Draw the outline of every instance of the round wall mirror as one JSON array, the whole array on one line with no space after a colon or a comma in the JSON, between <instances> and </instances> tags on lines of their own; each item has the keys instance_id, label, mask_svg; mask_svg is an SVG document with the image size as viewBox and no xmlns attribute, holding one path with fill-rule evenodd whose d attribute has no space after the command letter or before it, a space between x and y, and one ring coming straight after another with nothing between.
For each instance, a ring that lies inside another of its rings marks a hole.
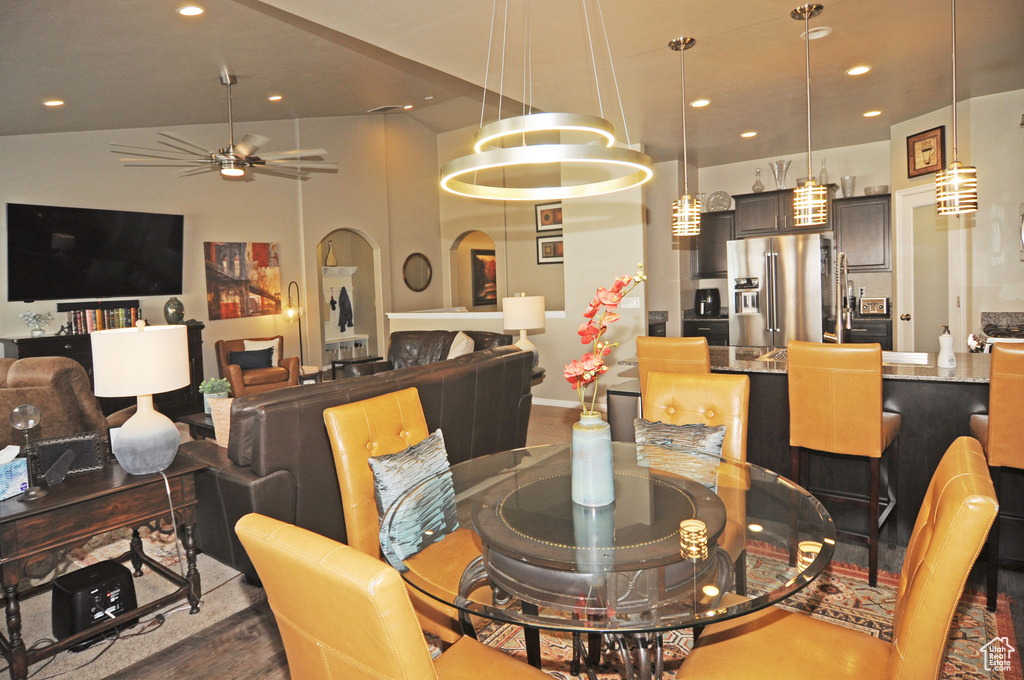
<instances>
[{"instance_id":1,"label":"round wall mirror","mask_svg":"<svg viewBox=\"0 0 1024 680\"><path fill-rule=\"evenodd\" d=\"M431 265L427 257L421 253L413 253L406 258L403 267L403 278L407 286L414 292L423 292L429 285L432 278L432 270Z\"/></svg>"}]
</instances>

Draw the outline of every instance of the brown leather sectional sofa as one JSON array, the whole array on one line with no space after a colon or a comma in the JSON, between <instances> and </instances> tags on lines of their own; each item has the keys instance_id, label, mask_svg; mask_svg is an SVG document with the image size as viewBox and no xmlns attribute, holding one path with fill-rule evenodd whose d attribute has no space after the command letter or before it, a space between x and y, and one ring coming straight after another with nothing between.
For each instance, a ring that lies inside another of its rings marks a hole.
<instances>
[{"instance_id":1,"label":"brown leather sectional sofa","mask_svg":"<svg viewBox=\"0 0 1024 680\"><path fill-rule=\"evenodd\" d=\"M199 547L207 554L243 572L251 580L256 580L256 572L233 531L234 523L248 512L258 512L344 542L346 537L341 497L331 448L322 416L323 409L410 387L417 387L429 430L442 429L451 463L525 445L532 398L530 393L532 354L509 346L475 352L450 360L317 384L304 385L238 398L232 403L230 444L226 450L210 440L189 442L180 449L211 466L196 478L199 511L197 530Z\"/></svg>"},{"instance_id":2,"label":"brown leather sectional sofa","mask_svg":"<svg viewBox=\"0 0 1024 680\"><path fill-rule=\"evenodd\" d=\"M373 362L352 364L345 367L345 374L350 377L374 374L382 371L428 364L446 360L455 338L459 331L433 330L416 330L412 331L397 331L390 334L387 360ZM513 344L513 336L486 331L461 331L473 340L475 351Z\"/></svg>"}]
</instances>

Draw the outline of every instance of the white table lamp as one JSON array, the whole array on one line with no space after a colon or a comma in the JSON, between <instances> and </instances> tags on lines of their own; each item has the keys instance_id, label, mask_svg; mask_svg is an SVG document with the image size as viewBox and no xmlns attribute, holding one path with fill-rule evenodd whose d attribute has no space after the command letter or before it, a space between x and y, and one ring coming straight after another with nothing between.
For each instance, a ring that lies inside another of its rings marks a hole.
<instances>
[{"instance_id":1,"label":"white table lamp","mask_svg":"<svg viewBox=\"0 0 1024 680\"><path fill-rule=\"evenodd\" d=\"M503 312L503 325L506 330L519 330L520 336L515 345L525 351L530 351L534 353L533 367L538 365L539 357L536 346L527 338L527 330L545 329L545 296L527 296L523 292L519 296L502 298Z\"/></svg>"},{"instance_id":2,"label":"white table lamp","mask_svg":"<svg viewBox=\"0 0 1024 680\"><path fill-rule=\"evenodd\" d=\"M137 397L137 413L125 422L111 442L112 452L128 474L145 474L157 472L169 467L176 453L181 438L173 421L153 408L153 395L185 387L190 384L190 373L186 327L182 325L146 326L143 321L136 328L99 331L91 334L95 395L102 397Z\"/></svg>"}]
</instances>

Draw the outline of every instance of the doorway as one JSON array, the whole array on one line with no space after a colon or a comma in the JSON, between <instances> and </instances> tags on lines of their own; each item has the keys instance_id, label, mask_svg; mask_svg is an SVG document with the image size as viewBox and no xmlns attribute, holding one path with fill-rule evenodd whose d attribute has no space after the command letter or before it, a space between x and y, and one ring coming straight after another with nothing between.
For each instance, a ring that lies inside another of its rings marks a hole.
<instances>
[{"instance_id":1,"label":"doorway","mask_svg":"<svg viewBox=\"0 0 1024 680\"><path fill-rule=\"evenodd\" d=\"M469 311L497 311L498 301L503 295L504 273L498 273L495 244L491 237L480 231L465 232L453 244L450 251L450 264L452 275L452 307L464 307Z\"/></svg>"},{"instance_id":2,"label":"doorway","mask_svg":"<svg viewBox=\"0 0 1024 680\"><path fill-rule=\"evenodd\" d=\"M964 271L965 234L960 220L954 217L939 216L936 211L934 185L924 185L895 192L896 287L893 314L895 347L896 351L937 352L939 336L944 326L949 326L958 352L966 352L965 286Z\"/></svg>"},{"instance_id":3,"label":"doorway","mask_svg":"<svg viewBox=\"0 0 1024 680\"><path fill-rule=\"evenodd\" d=\"M329 232L317 246L317 258L318 300L308 306L310 324L320 323L321 355L320 360L321 366L330 366L332 360L368 355L379 355L380 339L384 337L380 249L370 236L353 229L343 228Z\"/></svg>"}]
</instances>

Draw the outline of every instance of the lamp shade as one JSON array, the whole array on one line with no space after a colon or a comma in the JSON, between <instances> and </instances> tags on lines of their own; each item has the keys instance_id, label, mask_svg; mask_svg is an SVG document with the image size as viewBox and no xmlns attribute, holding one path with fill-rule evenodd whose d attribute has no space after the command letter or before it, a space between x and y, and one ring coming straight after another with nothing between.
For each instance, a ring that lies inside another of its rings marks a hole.
<instances>
[{"instance_id":1,"label":"lamp shade","mask_svg":"<svg viewBox=\"0 0 1024 680\"><path fill-rule=\"evenodd\" d=\"M541 329L545 328L545 296L518 296L503 298L503 327L510 330L520 330Z\"/></svg>"},{"instance_id":2,"label":"lamp shade","mask_svg":"<svg viewBox=\"0 0 1024 680\"><path fill-rule=\"evenodd\" d=\"M183 324L99 331L91 333L95 395L102 397L132 397L162 393L185 387L191 382L186 328Z\"/></svg>"}]
</instances>

